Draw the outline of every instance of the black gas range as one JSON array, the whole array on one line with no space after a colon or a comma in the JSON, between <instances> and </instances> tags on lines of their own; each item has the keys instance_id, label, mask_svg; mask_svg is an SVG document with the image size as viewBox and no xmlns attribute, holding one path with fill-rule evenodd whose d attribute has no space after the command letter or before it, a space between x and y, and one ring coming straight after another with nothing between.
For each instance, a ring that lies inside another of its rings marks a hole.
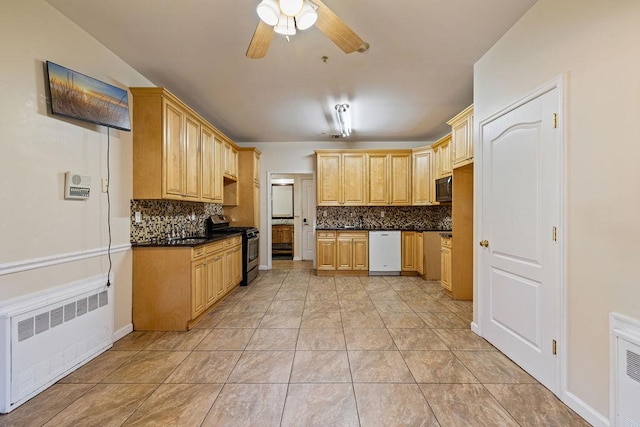
<instances>
[{"instance_id":1,"label":"black gas range","mask_svg":"<svg viewBox=\"0 0 640 427\"><path fill-rule=\"evenodd\" d=\"M259 260L259 230L254 227L230 227L228 219L223 215L212 215L206 219L207 238L215 234L232 234L241 233L242 238L243 270L243 276L241 285L245 286L255 279L258 274Z\"/></svg>"}]
</instances>

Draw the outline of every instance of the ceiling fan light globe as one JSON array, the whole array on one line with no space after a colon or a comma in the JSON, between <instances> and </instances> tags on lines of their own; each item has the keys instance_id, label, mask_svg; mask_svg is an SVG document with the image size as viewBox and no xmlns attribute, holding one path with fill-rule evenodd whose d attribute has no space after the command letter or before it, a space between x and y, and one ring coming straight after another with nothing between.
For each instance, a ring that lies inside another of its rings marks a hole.
<instances>
[{"instance_id":1,"label":"ceiling fan light globe","mask_svg":"<svg viewBox=\"0 0 640 427\"><path fill-rule=\"evenodd\" d=\"M256 10L258 15L262 21L271 26L276 26L279 20L280 12L278 5L277 0L264 0L257 6Z\"/></svg>"},{"instance_id":2,"label":"ceiling fan light globe","mask_svg":"<svg viewBox=\"0 0 640 427\"><path fill-rule=\"evenodd\" d=\"M292 17L298 15L301 11L303 7L303 0L279 0L280 9L286 16Z\"/></svg>"},{"instance_id":3,"label":"ceiling fan light globe","mask_svg":"<svg viewBox=\"0 0 640 427\"><path fill-rule=\"evenodd\" d=\"M309 28L314 25L318 17L316 12L314 8L306 1L302 10L295 18L296 25L299 30L305 30Z\"/></svg>"}]
</instances>

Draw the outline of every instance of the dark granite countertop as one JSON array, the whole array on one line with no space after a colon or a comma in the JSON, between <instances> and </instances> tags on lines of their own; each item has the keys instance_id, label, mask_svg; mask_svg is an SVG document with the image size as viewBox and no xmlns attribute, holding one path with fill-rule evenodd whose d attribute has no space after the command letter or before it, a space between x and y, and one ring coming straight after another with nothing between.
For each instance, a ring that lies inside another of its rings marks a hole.
<instances>
[{"instance_id":1,"label":"dark granite countertop","mask_svg":"<svg viewBox=\"0 0 640 427\"><path fill-rule=\"evenodd\" d=\"M368 227L319 227L315 229L318 231L383 231L415 231L419 232L432 231L447 233L446 232L450 233L452 230L442 229L428 229L417 227L410 227L390 228Z\"/></svg>"},{"instance_id":2,"label":"dark granite countertop","mask_svg":"<svg viewBox=\"0 0 640 427\"><path fill-rule=\"evenodd\" d=\"M152 240L134 243L130 244L133 248L140 247L194 247L200 245L206 244L243 234L240 232L231 232L222 234L216 234L210 237L189 237L173 239L172 240L162 239Z\"/></svg>"},{"instance_id":3,"label":"dark granite countertop","mask_svg":"<svg viewBox=\"0 0 640 427\"><path fill-rule=\"evenodd\" d=\"M450 232L444 232L439 234L441 235L440 236L444 238L452 238L453 236L454 235Z\"/></svg>"}]
</instances>

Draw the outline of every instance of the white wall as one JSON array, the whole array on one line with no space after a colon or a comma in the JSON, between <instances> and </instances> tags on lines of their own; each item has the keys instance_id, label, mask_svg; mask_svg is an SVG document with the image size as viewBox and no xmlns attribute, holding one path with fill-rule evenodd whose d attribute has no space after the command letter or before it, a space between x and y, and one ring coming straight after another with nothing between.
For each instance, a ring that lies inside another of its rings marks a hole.
<instances>
[{"instance_id":1,"label":"white wall","mask_svg":"<svg viewBox=\"0 0 640 427\"><path fill-rule=\"evenodd\" d=\"M256 143L239 143L239 146L256 147L262 152L261 159L260 226L263 234L268 228L267 183L268 174L311 174L315 175L315 164L316 160L314 151L318 149L377 149L410 148L429 145L434 141L424 142L351 142L338 140L329 142L278 142ZM268 247L266 238L260 238L260 252L261 268L271 268L267 263L270 247Z\"/></svg>"},{"instance_id":2,"label":"white wall","mask_svg":"<svg viewBox=\"0 0 640 427\"><path fill-rule=\"evenodd\" d=\"M568 390L604 417L609 417L609 350L608 315L612 310L640 320L640 284L638 262L640 251L640 170L638 163L640 155L640 2L636 0L540 0L475 65L474 92L476 135L481 121L561 73L566 76L566 175L567 253L566 264L568 344Z\"/></svg>"},{"instance_id":3,"label":"white wall","mask_svg":"<svg viewBox=\"0 0 640 427\"><path fill-rule=\"evenodd\" d=\"M25 270L24 265L38 259L57 257L104 248L108 245L106 196L100 192L100 179L106 176L107 132L105 128L48 115L43 62L48 60L120 87L135 86L150 86L150 82L45 2L41 0L3 0L0 4L0 118L0 301L107 272L108 264L105 256L96 256L81 260ZM129 203L132 193L132 133L111 130L111 210L113 246L126 247L129 242ZM115 279L115 331L124 328L131 323L131 252L129 248L113 255ZM91 198L86 201L66 201L63 197L64 171L89 175L92 179ZM8 268L17 266L21 271L8 274Z\"/></svg>"}]
</instances>

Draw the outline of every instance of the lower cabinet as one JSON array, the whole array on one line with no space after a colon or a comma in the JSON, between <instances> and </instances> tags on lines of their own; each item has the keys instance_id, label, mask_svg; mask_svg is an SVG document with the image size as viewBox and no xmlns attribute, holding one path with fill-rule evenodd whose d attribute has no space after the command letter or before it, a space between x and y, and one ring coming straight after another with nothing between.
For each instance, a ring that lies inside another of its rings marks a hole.
<instances>
[{"instance_id":1,"label":"lower cabinet","mask_svg":"<svg viewBox=\"0 0 640 427\"><path fill-rule=\"evenodd\" d=\"M452 273L451 258L452 242L452 238L445 237L441 237L441 282L442 286L446 291L451 292L452 288Z\"/></svg>"},{"instance_id":2,"label":"lower cabinet","mask_svg":"<svg viewBox=\"0 0 640 427\"><path fill-rule=\"evenodd\" d=\"M241 282L242 278L242 241L240 236L234 236L226 239L195 247L135 247L133 251L133 322L135 330L179 331L190 329L198 317Z\"/></svg>"},{"instance_id":3,"label":"lower cabinet","mask_svg":"<svg viewBox=\"0 0 640 427\"><path fill-rule=\"evenodd\" d=\"M402 272L406 274L410 274L414 273L422 276L424 270L423 233L414 231L402 231L401 236L402 254L401 258L402 262Z\"/></svg>"},{"instance_id":4,"label":"lower cabinet","mask_svg":"<svg viewBox=\"0 0 640 427\"><path fill-rule=\"evenodd\" d=\"M316 252L316 267L318 271L336 271L336 231L317 231Z\"/></svg>"},{"instance_id":5,"label":"lower cabinet","mask_svg":"<svg viewBox=\"0 0 640 427\"><path fill-rule=\"evenodd\" d=\"M326 274L338 272L347 272L368 273L368 231L317 231L317 263L316 267L319 274Z\"/></svg>"}]
</instances>

